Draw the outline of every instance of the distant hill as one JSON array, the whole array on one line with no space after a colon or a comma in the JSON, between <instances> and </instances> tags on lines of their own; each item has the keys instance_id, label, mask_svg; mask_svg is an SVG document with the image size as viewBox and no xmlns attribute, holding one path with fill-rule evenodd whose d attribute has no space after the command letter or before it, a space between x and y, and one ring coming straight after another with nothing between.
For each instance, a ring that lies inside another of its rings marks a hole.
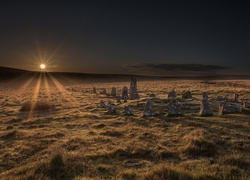
<instances>
[{"instance_id":1,"label":"distant hill","mask_svg":"<svg viewBox=\"0 0 250 180\"><path fill-rule=\"evenodd\" d=\"M28 72L28 71L20 69L15 68L7 67L0 66L0 73L23 73Z\"/></svg>"},{"instance_id":2,"label":"distant hill","mask_svg":"<svg viewBox=\"0 0 250 180\"><path fill-rule=\"evenodd\" d=\"M143 75L123 74L91 74L87 73L67 72L48 72L52 75L60 77L65 76L63 77L76 78L81 78L79 79L86 78L91 78L104 79L102 78L109 79L130 79L132 76L144 79L189 79L204 80L229 79L231 80L236 79L250 79L250 75L204 75L184 76L186 75L180 76L173 76L175 75L167 76L155 76ZM28 77L33 75L37 73L38 72L33 71L29 71L21 69L16 68L6 67L0 66L0 78L1 80L6 79L6 80L11 78L16 77L23 75L28 75Z\"/></svg>"}]
</instances>

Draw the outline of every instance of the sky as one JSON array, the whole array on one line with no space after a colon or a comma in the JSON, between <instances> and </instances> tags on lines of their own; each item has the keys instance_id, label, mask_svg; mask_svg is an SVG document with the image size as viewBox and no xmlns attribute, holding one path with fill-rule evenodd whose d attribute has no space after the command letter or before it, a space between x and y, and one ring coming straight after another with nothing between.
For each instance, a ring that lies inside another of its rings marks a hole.
<instances>
[{"instance_id":1,"label":"sky","mask_svg":"<svg viewBox=\"0 0 250 180\"><path fill-rule=\"evenodd\" d=\"M104 0L74 1L10 1L1 2L0 11L0 66L5 66L37 71L41 63L45 63L48 71L61 71L95 73L128 73L143 74L202 73L250 73L250 18L249 3L245 1L225 1L211 0L189 1L146 1Z\"/></svg>"}]
</instances>

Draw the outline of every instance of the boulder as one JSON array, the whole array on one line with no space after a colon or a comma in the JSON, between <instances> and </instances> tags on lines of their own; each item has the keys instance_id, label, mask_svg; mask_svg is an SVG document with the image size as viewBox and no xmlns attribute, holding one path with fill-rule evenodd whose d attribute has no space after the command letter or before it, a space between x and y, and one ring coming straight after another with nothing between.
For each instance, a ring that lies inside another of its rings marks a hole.
<instances>
[{"instance_id":1,"label":"boulder","mask_svg":"<svg viewBox=\"0 0 250 180\"><path fill-rule=\"evenodd\" d=\"M242 112L242 108L241 106L237 104L227 103L220 103L219 108L219 113L220 115L227 114L238 113Z\"/></svg>"},{"instance_id":2,"label":"boulder","mask_svg":"<svg viewBox=\"0 0 250 180\"><path fill-rule=\"evenodd\" d=\"M151 116L155 116L156 114L156 113L153 108L153 101L149 99L149 101L148 99L144 108L143 116L147 116L145 117Z\"/></svg>"},{"instance_id":3,"label":"boulder","mask_svg":"<svg viewBox=\"0 0 250 180\"><path fill-rule=\"evenodd\" d=\"M209 116L213 115L212 111L210 107L208 97L207 96L203 97L203 98L201 102L199 114L201 116Z\"/></svg>"},{"instance_id":4,"label":"boulder","mask_svg":"<svg viewBox=\"0 0 250 180\"><path fill-rule=\"evenodd\" d=\"M181 109L181 106L175 98L173 98L167 105L168 116L179 116L183 115L183 113Z\"/></svg>"},{"instance_id":5,"label":"boulder","mask_svg":"<svg viewBox=\"0 0 250 180\"><path fill-rule=\"evenodd\" d=\"M111 95L112 96L116 96L116 88L114 87L112 87L111 92L110 96Z\"/></svg>"},{"instance_id":6,"label":"boulder","mask_svg":"<svg viewBox=\"0 0 250 180\"><path fill-rule=\"evenodd\" d=\"M187 99L192 98L191 92L189 91L187 91L183 93L182 98Z\"/></svg>"},{"instance_id":7,"label":"boulder","mask_svg":"<svg viewBox=\"0 0 250 180\"><path fill-rule=\"evenodd\" d=\"M129 96L130 100L140 99L139 98L139 96L137 92L137 83L136 78L132 77L131 79L130 86L130 98Z\"/></svg>"}]
</instances>

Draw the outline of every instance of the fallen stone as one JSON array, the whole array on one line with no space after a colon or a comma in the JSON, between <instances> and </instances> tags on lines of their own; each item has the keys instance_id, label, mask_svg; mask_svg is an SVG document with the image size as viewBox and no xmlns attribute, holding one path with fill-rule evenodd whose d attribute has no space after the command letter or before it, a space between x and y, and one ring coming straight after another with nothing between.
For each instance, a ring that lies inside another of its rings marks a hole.
<instances>
[{"instance_id":1,"label":"fallen stone","mask_svg":"<svg viewBox=\"0 0 250 180\"><path fill-rule=\"evenodd\" d=\"M219 113L220 115L227 114L239 113L242 112L242 108L241 106L237 104L227 103L220 103L219 108Z\"/></svg>"}]
</instances>

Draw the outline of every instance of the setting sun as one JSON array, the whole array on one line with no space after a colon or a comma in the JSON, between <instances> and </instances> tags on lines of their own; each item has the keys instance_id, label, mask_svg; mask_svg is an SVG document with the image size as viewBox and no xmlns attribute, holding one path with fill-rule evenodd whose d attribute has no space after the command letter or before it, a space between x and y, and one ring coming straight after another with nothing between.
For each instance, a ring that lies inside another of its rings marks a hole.
<instances>
[{"instance_id":1,"label":"setting sun","mask_svg":"<svg viewBox=\"0 0 250 180\"><path fill-rule=\"evenodd\" d=\"M41 69L45 69L46 67L46 65L45 64L41 64L40 67Z\"/></svg>"}]
</instances>

